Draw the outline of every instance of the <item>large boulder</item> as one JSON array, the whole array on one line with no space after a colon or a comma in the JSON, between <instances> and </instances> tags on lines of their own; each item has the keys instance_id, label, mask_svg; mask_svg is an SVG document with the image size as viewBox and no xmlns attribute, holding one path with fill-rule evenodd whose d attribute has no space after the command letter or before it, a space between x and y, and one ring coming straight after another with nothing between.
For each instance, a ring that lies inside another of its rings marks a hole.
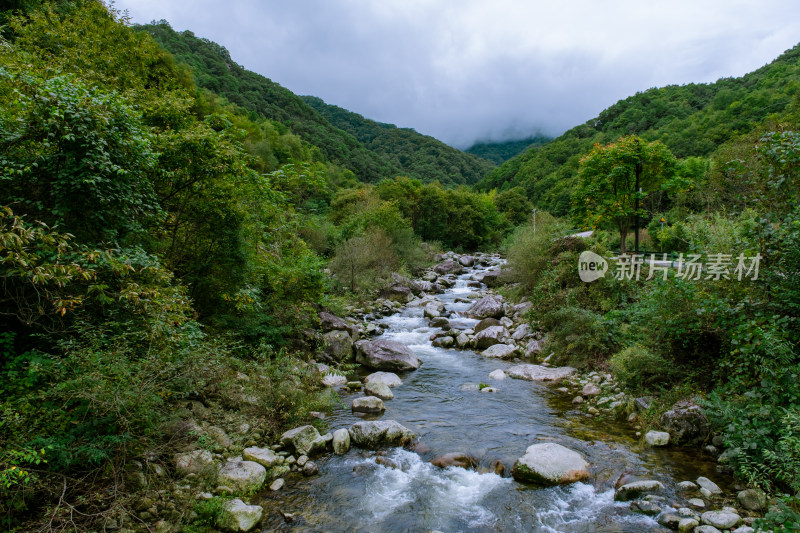
<instances>
[{"instance_id":1,"label":"large boulder","mask_svg":"<svg viewBox=\"0 0 800 533\"><path fill-rule=\"evenodd\" d=\"M497 344L504 343L509 337L509 332L505 327L497 325L499 326L491 326L480 331L474 336L472 342L474 347L481 350L485 349Z\"/></svg>"},{"instance_id":2,"label":"large boulder","mask_svg":"<svg viewBox=\"0 0 800 533\"><path fill-rule=\"evenodd\" d=\"M365 377L363 381L365 384L374 383L382 383L390 387L394 387L402 385L402 381L395 373L389 372L375 372Z\"/></svg>"},{"instance_id":3,"label":"large boulder","mask_svg":"<svg viewBox=\"0 0 800 533\"><path fill-rule=\"evenodd\" d=\"M299 455L310 455L314 450L324 449L326 443L324 438L320 435L316 428L310 425L305 425L288 431L283 434L280 439L280 443L284 448L293 449Z\"/></svg>"},{"instance_id":4,"label":"large boulder","mask_svg":"<svg viewBox=\"0 0 800 533\"><path fill-rule=\"evenodd\" d=\"M434 271L439 274L460 274L464 271L464 267L459 263L453 260L447 260L438 264L434 267Z\"/></svg>"},{"instance_id":5,"label":"large boulder","mask_svg":"<svg viewBox=\"0 0 800 533\"><path fill-rule=\"evenodd\" d=\"M355 339L358 333L356 327L352 324L339 317L327 312L320 312L319 314L320 324L323 331L326 332L338 330L341 331L346 331Z\"/></svg>"},{"instance_id":6,"label":"large boulder","mask_svg":"<svg viewBox=\"0 0 800 533\"><path fill-rule=\"evenodd\" d=\"M521 379L531 381L558 381L566 378L576 372L576 369L571 367L547 367L539 365L529 364L520 364L509 368L506 372L511 378Z\"/></svg>"},{"instance_id":7,"label":"large boulder","mask_svg":"<svg viewBox=\"0 0 800 533\"><path fill-rule=\"evenodd\" d=\"M480 280L488 287L496 287L500 285L500 276L501 272L498 268L494 270L490 270L483 274Z\"/></svg>"},{"instance_id":8,"label":"large boulder","mask_svg":"<svg viewBox=\"0 0 800 533\"><path fill-rule=\"evenodd\" d=\"M217 482L221 485L227 486L232 488L238 492L247 493L256 492L261 488L265 481L267 476L267 472L264 466L252 461L236 461L234 460L225 462L220 466L217 477Z\"/></svg>"},{"instance_id":9,"label":"large boulder","mask_svg":"<svg viewBox=\"0 0 800 533\"><path fill-rule=\"evenodd\" d=\"M350 427L349 432L351 443L356 446L369 449L377 449L383 446L403 446L412 442L416 437L414 433L397 422L393 420L383 420L379 421L364 421L355 423Z\"/></svg>"},{"instance_id":10,"label":"large boulder","mask_svg":"<svg viewBox=\"0 0 800 533\"><path fill-rule=\"evenodd\" d=\"M445 307L443 303L439 301L431 301L425 305L423 311L424 317L430 319L439 317L443 315L445 311Z\"/></svg>"},{"instance_id":11,"label":"large boulder","mask_svg":"<svg viewBox=\"0 0 800 533\"><path fill-rule=\"evenodd\" d=\"M589 464L580 454L557 443L542 443L528 446L525 455L516 461L512 469L512 476L519 481L529 482L546 485L555 485L571 483L590 478Z\"/></svg>"},{"instance_id":12,"label":"large boulder","mask_svg":"<svg viewBox=\"0 0 800 533\"><path fill-rule=\"evenodd\" d=\"M631 501L639 498L645 495L660 493L664 491L665 487L661 482L653 480L642 480L628 483L616 489L614 497L616 501Z\"/></svg>"},{"instance_id":13,"label":"large boulder","mask_svg":"<svg viewBox=\"0 0 800 533\"><path fill-rule=\"evenodd\" d=\"M195 450L190 452L175 454L175 465L177 473L184 476L190 474L194 474L201 475L213 471L214 460L210 451L206 450Z\"/></svg>"},{"instance_id":14,"label":"large boulder","mask_svg":"<svg viewBox=\"0 0 800 533\"><path fill-rule=\"evenodd\" d=\"M395 272L396 273L392 273L392 278L395 285L406 287L416 296L420 295L422 289L418 283L414 281Z\"/></svg>"},{"instance_id":15,"label":"large boulder","mask_svg":"<svg viewBox=\"0 0 800 533\"><path fill-rule=\"evenodd\" d=\"M518 350L517 346L506 344L495 344L486 349L481 352L482 356L501 359L510 359L514 357Z\"/></svg>"},{"instance_id":16,"label":"large boulder","mask_svg":"<svg viewBox=\"0 0 800 533\"><path fill-rule=\"evenodd\" d=\"M223 504L221 511L217 519L217 525L223 529L234 532L246 532L252 530L261 520L263 513L263 507L256 505L247 505L240 499L234 499Z\"/></svg>"},{"instance_id":17,"label":"large boulder","mask_svg":"<svg viewBox=\"0 0 800 533\"><path fill-rule=\"evenodd\" d=\"M524 351L526 358L531 358L535 355L541 353L542 349L542 341L536 339L532 339L527 342Z\"/></svg>"},{"instance_id":18,"label":"large boulder","mask_svg":"<svg viewBox=\"0 0 800 533\"><path fill-rule=\"evenodd\" d=\"M502 300L496 296L492 295L487 295L477 301L468 308L466 312L466 315L472 318L482 319L491 317L494 318L499 318L503 316L504 312Z\"/></svg>"},{"instance_id":19,"label":"large boulder","mask_svg":"<svg viewBox=\"0 0 800 533\"><path fill-rule=\"evenodd\" d=\"M475 258L472 256L465 255L460 257L459 256L458 261L462 266L467 267L472 267L475 263Z\"/></svg>"},{"instance_id":20,"label":"large boulder","mask_svg":"<svg viewBox=\"0 0 800 533\"><path fill-rule=\"evenodd\" d=\"M419 368L421 362L414 354L409 347L399 342L385 339L380 339L371 341L362 340L356 343L356 361L361 364L372 369L394 371L413 370Z\"/></svg>"},{"instance_id":21,"label":"large boulder","mask_svg":"<svg viewBox=\"0 0 800 533\"><path fill-rule=\"evenodd\" d=\"M352 353L353 341L351 336L347 331L337 330L332 330L323 334L323 354L328 358L337 361L341 361L349 358Z\"/></svg>"},{"instance_id":22,"label":"large boulder","mask_svg":"<svg viewBox=\"0 0 800 533\"><path fill-rule=\"evenodd\" d=\"M670 433L652 430L647 432L645 436L645 442L650 446L656 447L660 447L668 445L670 438Z\"/></svg>"},{"instance_id":23,"label":"large boulder","mask_svg":"<svg viewBox=\"0 0 800 533\"><path fill-rule=\"evenodd\" d=\"M737 499L741 507L750 511L757 512L761 512L767 508L767 499L766 495L763 491L756 489L748 489L740 491L737 495Z\"/></svg>"},{"instance_id":24,"label":"large boulder","mask_svg":"<svg viewBox=\"0 0 800 533\"><path fill-rule=\"evenodd\" d=\"M718 511L709 511L702 514L701 517L703 524L710 525L722 530L732 529L741 523L741 518L738 514L723 510Z\"/></svg>"},{"instance_id":25,"label":"large boulder","mask_svg":"<svg viewBox=\"0 0 800 533\"><path fill-rule=\"evenodd\" d=\"M351 408L353 412L370 413L380 413L386 410L383 402L380 398L373 396L358 397L352 401Z\"/></svg>"},{"instance_id":26,"label":"large boulder","mask_svg":"<svg viewBox=\"0 0 800 533\"><path fill-rule=\"evenodd\" d=\"M395 284L380 290L380 296L389 300L397 302L406 303L410 301L413 297L413 293L410 288L399 284Z\"/></svg>"},{"instance_id":27,"label":"large boulder","mask_svg":"<svg viewBox=\"0 0 800 533\"><path fill-rule=\"evenodd\" d=\"M332 446L335 454L344 454L349 450L350 446L350 435L348 429L341 428L333 432Z\"/></svg>"},{"instance_id":28,"label":"large boulder","mask_svg":"<svg viewBox=\"0 0 800 533\"><path fill-rule=\"evenodd\" d=\"M479 321L473 328L473 333L476 334L490 327L495 326L503 326L498 319L489 317L491 318L486 318Z\"/></svg>"},{"instance_id":29,"label":"large boulder","mask_svg":"<svg viewBox=\"0 0 800 533\"><path fill-rule=\"evenodd\" d=\"M532 334L532 328L527 324L522 324L517 327L512 336L515 341L520 341L524 339L528 335Z\"/></svg>"},{"instance_id":30,"label":"large boulder","mask_svg":"<svg viewBox=\"0 0 800 533\"><path fill-rule=\"evenodd\" d=\"M696 445L705 441L709 435L710 429L709 421L699 406L690 400L686 400L677 403L668 411L663 414L661 418L661 424L664 429L670 433L672 441L676 444L683 445Z\"/></svg>"}]
</instances>

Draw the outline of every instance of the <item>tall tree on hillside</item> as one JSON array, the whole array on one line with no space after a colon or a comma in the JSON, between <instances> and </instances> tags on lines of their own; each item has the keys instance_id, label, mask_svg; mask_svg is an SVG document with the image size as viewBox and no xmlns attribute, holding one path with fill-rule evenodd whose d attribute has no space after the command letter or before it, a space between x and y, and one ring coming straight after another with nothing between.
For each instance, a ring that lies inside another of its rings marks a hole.
<instances>
[{"instance_id":1,"label":"tall tree on hillside","mask_svg":"<svg viewBox=\"0 0 800 533\"><path fill-rule=\"evenodd\" d=\"M626 238L629 230L638 217L646 215L641 201L650 192L661 188L675 177L678 167L677 160L667 147L660 142L647 143L637 136L624 136L615 143L604 146L597 144L580 162L577 186L572 195L573 217L582 226L594 227L612 225L618 229L621 241L620 248L622 253L626 253Z\"/></svg>"}]
</instances>

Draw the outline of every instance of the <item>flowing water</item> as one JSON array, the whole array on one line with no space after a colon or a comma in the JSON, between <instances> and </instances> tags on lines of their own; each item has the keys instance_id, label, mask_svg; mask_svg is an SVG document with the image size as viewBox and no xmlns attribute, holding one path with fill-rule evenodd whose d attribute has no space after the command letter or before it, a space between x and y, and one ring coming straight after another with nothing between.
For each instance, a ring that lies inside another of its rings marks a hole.
<instances>
[{"instance_id":1,"label":"flowing water","mask_svg":"<svg viewBox=\"0 0 800 533\"><path fill-rule=\"evenodd\" d=\"M679 481L704 475L719 479L713 463L685 451L641 448L630 425L592 419L571 408L570 398L542 384L512 379L494 381L487 377L492 370L509 368L513 363L485 358L475 352L432 347L429 337L439 329L429 327L421 307L409 307L380 321L387 329L382 336L408 344L424 363L418 370L402 374L403 385L393 388L394 399L387 401L384 415L357 415L350 412L350 401L364 393L341 393L343 406L327 418L331 431L365 419L394 419L418 434L420 444L412 451L396 448L383 451L382 464L376 463L376 452L352 449L346 455L317 459L321 475L301 480L280 492L263 494L261 503L269 514L264 531L397 532L424 532L435 529L444 532L636 532L665 531L651 518L632 513L627 503L613 502L613 486L621 474L661 480L669 487ZM592 465L593 480L562 487L544 488L516 483L507 473L531 443L553 441L580 452ZM437 296L451 313L451 324L457 329L470 328L478 321L459 317L471 303L455 302L456 298L474 300L479 296L466 283L481 267L459 276L454 287ZM470 470L454 467L439 469L428 462L435 457L448 452L467 452L478 459L478 468ZM506 477L495 474L491 467L497 459L506 465ZM500 389L495 393L480 393L478 385L485 382ZM293 520L287 523L277 510L295 515Z\"/></svg>"}]
</instances>

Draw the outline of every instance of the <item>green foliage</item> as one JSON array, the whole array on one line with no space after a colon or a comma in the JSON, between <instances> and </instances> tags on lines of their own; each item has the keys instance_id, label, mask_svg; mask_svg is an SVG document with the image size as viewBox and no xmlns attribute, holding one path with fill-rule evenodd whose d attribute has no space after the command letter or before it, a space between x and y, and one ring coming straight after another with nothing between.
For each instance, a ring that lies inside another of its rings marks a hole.
<instances>
[{"instance_id":1,"label":"green foliage","mask_svg":"<svg viewBox=\"0 0 800 533\"><path fill-rule=\"evenodd\" d=\"M638 345L631 345L613 355L610 360L610 366L616 377L627 387L633 391L647 391L663 387L667 388L672 385L672 381L676 376L676 370L672 362L660 355L652 352L645 347Z\"/></svg>"},{"instance_id":2,"label":"green foliage","mask_svg":"<svg viewBox=\"0 0 800 533\"><path fill-rule=\"evenodd\" d=\"M334 256L329 265L332 272L351 292L367 293L380 288L389 277L399 266L399 259L392 249L392 241L381 228L373 228L363 235L351 237L336 248Z\"/></svg>"},{"instance_id":3,"label":"green foliage","mask_svg":"<svg viewBox=\"0 0 800 533\"><path fill-rule=\"evenodd\" d=\"M491 161L499 165L530 148L541 146L553 139L546 136L538 135L529 137L524 139L500 142L480 142L475 144L466 150L466 152Z\"/></svg>"},{"instance_id":4,"label":"green foliage","mask_svg":"<svg viewBox=\"0 0 800 533\"><path fill-rule=\"evenodd\" d=\"M401 173L399 169L388 162L379 155L369 150L352 135L334 126L300 97L269 79L245 69L233 61L225 48L206 39L196 37L191 31L175 32L165 20L154 24L135 27L144 35L150 35L176 58L190 67L199 86L226 98L230 102L253 113L291 128L292 132L307 142L319 148L323 157L353 172L361 181L372 182Z\"/></svg>"},{"instance_id":5,"label":"green foliage","mask_svg":"<svg viewBox=\"0 0 800 533\"><path fill-rule=\"evenodd\" d=\"M646 143L636 136L621 137L616 143L603 146L596 145L590 153L581 159L578 182L572 197L574 219L580 226L593 228L609 226L617 229L620 235L622 253L626 252L626 236L636 217L644 218L647 214L643 203L648 193L655 191L668 184L676 173L677 161L665 146L658 142Z\"/></svg>"},{"instance_id":6,"label":"green foliage","mask_svg":"<svg viewBox=\"0 0 800 533\"><path fill-rule=\"evenodd\" d=\"M115 94L88 87L72 75L44 79L0 69L0 94L7 95L2 104L3 110L0 120L0 194L15 205L16 210L53 225L57 223L80 238L95 242L122 237L142 230L142 223L159 215L159 211L147 173L155 159L149 134L143 127L140 118L124 100Z\"/></svg>"},{"instance_id":7,"label":"green foliage","mask_svg":"<svg viewBox=\"0 0 800 533\"><path fill-rule=\"evenodd\" d=\"M360 115L326 103L315 97L306 96L302 98L336 127L352 135L369 150L377 154L397 170L394 175L403 174L426 183L438 182L447 185L467 185L474 184L486 174L493 166L489 161L451 147L431 137L422 135L411 129L397 127L391 124L380 123L367 119Z\"/></svg>"}]
</instances>

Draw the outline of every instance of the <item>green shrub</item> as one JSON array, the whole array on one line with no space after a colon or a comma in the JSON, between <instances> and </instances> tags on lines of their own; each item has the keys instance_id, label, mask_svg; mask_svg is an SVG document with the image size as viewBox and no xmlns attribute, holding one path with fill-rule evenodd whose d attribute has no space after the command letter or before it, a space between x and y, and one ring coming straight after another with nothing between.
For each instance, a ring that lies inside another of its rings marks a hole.
<instances>
[{"instance_id":1,"label":"green shrub","mask_svg":"<svg viewBox=\"0 0 800 533\"><path fill-rule=\"evenodd\" d=\"M613 355L610 360L611 369L620 381L627 387L635 391L645 391L654 388L669 388L677 374L675 366L673 362L641 345L635 345L627 347Z\"/></svg>"}]
</instances>

